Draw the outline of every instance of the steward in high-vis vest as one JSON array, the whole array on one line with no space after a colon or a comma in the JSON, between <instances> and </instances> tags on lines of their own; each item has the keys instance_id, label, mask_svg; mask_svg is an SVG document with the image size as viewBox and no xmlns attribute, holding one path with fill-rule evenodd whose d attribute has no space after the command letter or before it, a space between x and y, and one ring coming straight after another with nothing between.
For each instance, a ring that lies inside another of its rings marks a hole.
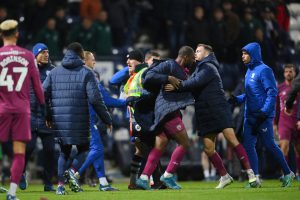
<instances>
[{"instance_id":1,"label":"steward in high-vis vest","mask_svg":"<svg viewBox=\"0 0 300 200\"><path fill-rule=\"evenodd\" d=\"M131 141L135 146L136 150L131 162L130 171L130 183L127 189L136 189L136 179L137 179L141 164L143 159L146 159L150 151L154 144L154 135L146 134L143 131L140 125L135 121L134 115L135 109L134 109L136 101L139 100L143 93L145 92L142 85L142 76L143 72L147 69L148 65L144 61L144 56L142 52L138 50L132 50L127 56L127 62L129 69L129 73L130 77L124 87L124 92L126 95L126 101L130 115L129 124L130 122L130 131ZM159 180L160 170L157 170L157 178L158 176L157 182L153 174L155 186L161 186L161 182Z\"/></svg>"}]
</instances>

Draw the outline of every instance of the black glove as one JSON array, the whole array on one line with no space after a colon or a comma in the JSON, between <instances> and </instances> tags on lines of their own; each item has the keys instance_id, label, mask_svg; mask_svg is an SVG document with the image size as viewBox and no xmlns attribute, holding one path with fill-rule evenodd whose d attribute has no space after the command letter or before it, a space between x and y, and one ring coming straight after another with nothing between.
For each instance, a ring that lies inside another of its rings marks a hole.
<instances>
[{"instance_id":1,"label":"black glove","mask_svg":"<svg viewBox=\"0 0 300 200\"><path fill-rule=\"evenodd\" d=\"M237 97L233 95L230 95L230 96L227 100L228 103L232 105L235 105L239 102L237 102Z\"/></svg>"},{"instance_id":2,"label":"black glove","mask_svg":"<svg viewBox=\"0 0 300 200\"><path fill-rule=\"evenodd\" d=\"M139 97L131 96L127 98L126 101L126 105L132 107L134 107L134 104Z\"/></svg>"},{"instance_id":3,"label":"black glove","mask_svg":"<svg viewBox=\"0 0 300 200\"><path fill-rule=\"evenodd\" d=\"M267 118L268 117L267 114L260 110L259 113L259 114L256 119L256 124L257 124L261 125Z\"/></svg>"},{"instance_id":4,"label":"black glove","mask_svg":"<svg viewBox=\"0 0 300 200\"><path fill-rule=\"evenodd\" d=\"M267 114L260 110L258 115L257 115L255 123L253 125L253 129L252 133L253 135L257 135L259 133L259 129L260 127L265 121L268 117Z\"/></svg>"}]
</instances>

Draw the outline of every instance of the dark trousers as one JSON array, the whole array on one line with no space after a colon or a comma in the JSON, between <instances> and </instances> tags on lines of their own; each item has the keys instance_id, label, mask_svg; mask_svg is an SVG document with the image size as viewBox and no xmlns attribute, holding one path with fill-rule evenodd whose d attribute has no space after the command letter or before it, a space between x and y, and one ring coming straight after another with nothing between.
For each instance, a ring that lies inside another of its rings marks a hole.
<instances>
[{"instance_id":1,"label":"dark trousers","mask_svg":"<svg viewBox=\"0 0 300 200\"><path fill-rule=\"evenodd\" d=\"M64 182L64 177L63 175L66 169L67 170L68 168L72 168L77 171L81 166L84 162L88 151L89 149L89 144L87 143L88 144L75 145L76 147L76 151L72 151L72 145L70 144L65 144L67 145L60 144L60 152L58 162L58 169L57 173L58 177L58 181L62 183Z\"/></svg>"},{"instance_id":2,"label":"dark trousers","mask_svg":"<svg viewBox=\"0 0 300 200\"><path fill-rule=\"evenodd\" d=\"M39 131L32 131L32 138L30 142L26 144L26 152L25 163L24 172L25 172L28 161L29 161L32 154L35 149L36 145L37 137L40 137L43 147L43 168L44 166L43 175L43 181L45 185L52 185L51 179L52 179L54 172L54 167L53 163L55 163L55 151L54 138L53 134L43 133Z\"/></svg>"}]
</instances>

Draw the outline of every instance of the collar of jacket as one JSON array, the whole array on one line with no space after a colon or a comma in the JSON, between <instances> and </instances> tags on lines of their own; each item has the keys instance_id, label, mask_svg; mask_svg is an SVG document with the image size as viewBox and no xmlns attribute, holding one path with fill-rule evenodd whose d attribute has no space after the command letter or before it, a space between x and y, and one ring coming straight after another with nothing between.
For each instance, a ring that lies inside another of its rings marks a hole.
<instances>
[{"instance_id":1,"label":"collar of jacket","mask_svg":"<svg viewBox=\"0 0 300 200\"><path fill-rule=\"evenodd\" d=\"M149 66L145 63L140 63L142 64L139 64L135 67L134 72L134 73L138 73L141 69L148 67Z\"/></svg>"},{"instance_id":2,"label":"collar of jacket","mask_svg":"<svg viewBox=\"0 0 300 200\"><path fill-rule=\"evenodd\" d=\"M53 66L52 65L50 61L48 63L44 64L40 63L42 64L38 64L38 68L43 69L49 67Z\"/></svg>"}]
</instances>

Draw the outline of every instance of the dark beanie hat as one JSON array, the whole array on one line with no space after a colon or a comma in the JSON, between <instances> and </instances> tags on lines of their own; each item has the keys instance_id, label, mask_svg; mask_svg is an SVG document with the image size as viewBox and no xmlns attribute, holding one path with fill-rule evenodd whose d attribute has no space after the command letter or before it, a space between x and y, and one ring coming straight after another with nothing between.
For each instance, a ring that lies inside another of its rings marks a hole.
<instances>
[{"instance_id":1,"label":"dark beanie hat","mask_svg":"<svg viewBox=\"0 0 300 200\"><path fill-rule=\"evenodd\" d=\"M144 57L143 53L139 50L134 50L130 52L129 52L127 56L128 59L131 59L136 60L142 63L144 62Z\"/></svg>"}]
</instances>

